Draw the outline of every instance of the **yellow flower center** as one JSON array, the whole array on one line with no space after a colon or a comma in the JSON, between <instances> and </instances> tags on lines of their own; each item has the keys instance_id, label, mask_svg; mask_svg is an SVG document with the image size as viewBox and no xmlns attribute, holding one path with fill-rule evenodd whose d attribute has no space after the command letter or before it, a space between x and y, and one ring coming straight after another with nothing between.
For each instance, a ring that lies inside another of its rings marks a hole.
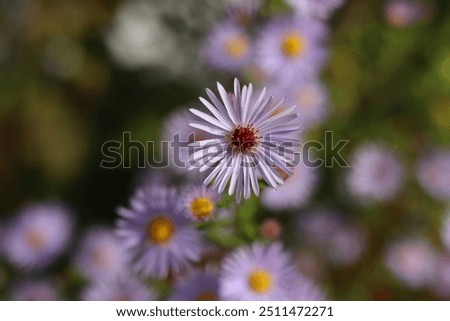
<instances>
[{"instance_id":1,"label":"yellow flower center","mask_svg":"<svg viewBox=\"0 0 450 321\"><path fill-rule=\"evenodd\" d=\"M175 230L175 226L171 220L165 216L158 216L150 222L147 226L147 233L149 240L159 245L167 243L173 236Z\"/></svg>"},{"instance_id":2,"label":"yellow flower center","mask_svg":"<svg viewBox=\"0 0 450 321\"><path fill-rule=\"evenodd\" d=\"M241 58L247 54L249 50L249 43L246 37L241 35L237 35L237 36L232 37L225 43L226 51L230 57L235 58L237 58L235 59Z\"/></svg>"},{"instance_id":3,"label":"yellow flower center","mask_svg":"<svg viewBox=\"0 0 450 321\"><path fill-rule=\"evenodd\" d=\"M254 270L250 275L248 280L250 288L254 291L260 293L265 293L271 289L273 284L272 283L272 277L267 271L263 270Z\"/></svg>"},{"instance_id":4,"label":"yellow flower center","mask_svg":"<svg viewBox=\"0 0 450 321\"><path fill-rule=\"evenodd\" d=\"M306 47L306 43L304 37L303 37L298 33L288 33L283 39L282 44L282 48L285 55L290 58L294 58L299 56L303 54L305 51Z\"/></svg>"},{"instance_id":5,"label":"yellow flower center","mask_svg":"<svg viewBox=\"0 0 450 321\"><path fill-rule=\"evenodd\" d=\"M214 205L211 201L211 200L205 197L199 197L194 199L191 203L190 210L192 215L196 218L201 220L209 218L212 214L214 210Z\"/></svg>"},{"instance_id":6,"label":"yellow flower center","mask_svg":"<svg viewBox=\"0 0 450 321\"><path fill-rule=\"evenodd\" d=\"M217 295L215 293L208 291L206 291L201 293L196 297L196 301L217 301L218 299Z\"/></svg>"},{"instance_id":7,"label":"yellow flower center","mask_svg":"<svg viewBox=\"0 0 450 321\"><path fill-rule=\"evenodd\" d=\"M45 236L41 233L38 231L34 230L30 230L26 233L25 238L26 242L32 249L37 250L41 249L45 244L46 240Z\"/></svg>"}]
</instances>

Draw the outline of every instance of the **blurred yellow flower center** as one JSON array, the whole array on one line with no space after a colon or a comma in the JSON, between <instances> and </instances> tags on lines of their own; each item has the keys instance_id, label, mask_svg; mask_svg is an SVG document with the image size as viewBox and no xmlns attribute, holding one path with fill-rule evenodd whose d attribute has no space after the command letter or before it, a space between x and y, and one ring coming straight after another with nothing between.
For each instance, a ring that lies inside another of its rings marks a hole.
<instances>
[{"instance_id":1,"label":"blurred yellow flower center","mask_svg":"<svg viewBox=\"0 0 450 321\"><path fill-rule=\"evenodd\" d=\"M250 288L254 291L260 293L265 293L272 288L272 277L267 271L263 270L257 270L253 272L250 275L248 280Z\"/></svg>"},{"instance_id":2,"label":"blurred yellow flower center","mask_svg":"<svg viewBox=\"0 0 450 321\"><path fill-rule=\"evenodd\" d=\"M297 57L303 54L305 50L306 46L305 40L300 34L296 33L288 33L283 39L282 44L282 48L285 55L291 58Z\"/></svg>"},{"instance_id":3,"label":"blurred yellow flower center","mask_svg":"<svg viewBox=\"0 0 450 321\"><path fill-rule=\"evenodd\" d=\"M150 240L159 245L167 243L173 236L175 229L173 222L168 218L164 216L158 216L149 223L147 227L147 232L149 240Z\"/></svg>"},{"instance_id":4,"label":"blurred yellow flower center","mask_svg":"<svg viewBox=\"0 0 450 321\"><path fill-rule=\"evenodd\" d=\"M248 53L249 48L249 44L247 38L243 36L238 35L238 36L231 37L226 43L225 48L226 46L226 53L233 58L240 58L244 56Z\"/></svg>"},{"instance_id":5,"label":"blurred yellow flower center","mask_svg":"<svg viewBox=\"0 0 450 321\"><path fill-rule=\"evenodd\" d=\"M45 244L45 237L42 232L41 234L39 231L31 230L27 232L25 236L26 243L32 248L36 250L41 249Z\"/></svg>"},{"instance_id":6,"label":"blurred yellow flower center","mask_svg":"<svg viewBox=\"0 0 450 321\"><path fill-rule=\"evenodd\" d=\"M215 293L208 291L206 291L201 293L196 297L196 301L217 301L218 299L217 295Z\"/></svg>"},{"instance_id":7,"label":"blurred yellow flower center","mask_svg":"<svg viewBox=\"0 0 450 321\"><path fill-rule=\"evenodd\" d=\"M194 199L191 203L190 210L193 216L197 218L198 219L206 219L210 217L213 212L214 208L214 204L208 198L204 197L199 197Z\"/></svg>"}]
</instances>

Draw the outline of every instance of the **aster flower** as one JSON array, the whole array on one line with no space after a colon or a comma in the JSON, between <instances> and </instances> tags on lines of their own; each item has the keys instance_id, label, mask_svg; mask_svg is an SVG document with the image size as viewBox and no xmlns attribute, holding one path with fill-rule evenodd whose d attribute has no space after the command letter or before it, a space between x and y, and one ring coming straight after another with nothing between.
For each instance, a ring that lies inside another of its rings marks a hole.
<instances>
[{"instance_id":1,"label":"aster flower","mask_svg":"<svg viewBox=\"0 0 450 321\"><path fill-rule=\"evenodd\" d=\"M302 236L306 242L312 245L319 246L324 248L327 247L329 239L329 235L338 228L341 224L341 220L339 216L334 212L330 210L326 209L316 209L306 213L300 217L298 221L298 226Z\"/></svg>"},{"instance_id":2,"label":"aster flower","mask_svg":"<svg viewBox=\"0 0 450 321\"><path fill-rule=\"evenodd\" d=\"M271 245L254 244L250 247L241 248L236 250L226 257L222 265L222 270L219 279L219 295L222 300L242 300L246 301L255 300L289 300L295 288L293 284L297 277L289 255L283 251L281 244L275 243Z\"/></svg>"},{"instance_id":3,"label":"aster flower","mask_svg":"<svg viewBox=\"0 0 450 321\"><path fill-rule=\"evenodd\" d=\"M326 248L326 252L329 259L332 263L338 266L347 266L353 264L359 260L365 251L367 246L367 237L366 232L362 227L355 223L351 224L347 223L343 223L334 230L329 237L328 245Z\"/></svg>"},{"instance_id":4,"label":"aster flower","mask_svg":"<svg viewBox=\"0 0 450 321\"><path fill-rule=\"evenodd\" d=\"M85 301L145 301L154 300L155 296L152 290L147 286L145 282L138 279L132 276L124 274L109 278L103 278L97 280L87 288L84 291L81 296L81 299Z\"/></svg>"},{"instance_id":5,"label":"aster flower","mask_svg":"<svg viewBox=\"0 0 450 321\"><path fill-rule=\"evenodd\" d=\"M235 72L247 67L252 61L253 55L253 45L249 36L241 27L230 22L226 22L216 26L209 35L204 46L204 55L207 61L212 67L226 71Z\"/></svg>"},{"instance_id":6,"label":"aster flower","mask_svg":"<svg viewBox=\"0 0 450 321\"><path fill-rule=\"evenodd\" d=\"M147 276L159 278L167 277L170 272L177 273L199 259L201 254L201 233L188 225L189 220L179 196L174 189L161 186L146 186L137 190L130 202L130 209L120 207L117 212L121 218L117 221L118 234L126 250L132 257L136 270Z\"/></svg>"},{"instance_id":7,"label":"aster flower","mask_svg":"<svg viewBox=\"0 0 450 321\"><path fill-rule=\"evenodd\" d=\"M324 42L327 32L326 26L321 22L317 20L305 18L302 19L293 17L281 17L270 22L262 31L257 46L257 64L262 71L274 79L277 83L284 84L289 84L298 81L309 81L317 77L327 58L327 52L324 46Z\"/></svg>"},{"instance_id":8,"label":"aster flower","mask_svg":"<svg viewBox=\"0 0 450 321\"><path fill-rule=\"evenodd\" d=\"M218 300L218 282L217 278L209 274L197 272L197 273L187 278L180 281L175 285L169 300L176 301L214 301Z\"/></svg>"},{"instance_id":9,"label":"aster flower","mask_svg":"<svg viewBox=\"0 0 450 321\"><path fill-rule=\"evenodd\" d=\"M59 204L51 204L39 203L24 208L16 216L9 226L5 234L4 242L8 245L5 250L7 258L15 265L20 268L26 270L30 270L41 269L52 263L54 259L61 255L68 245L71 238L73 222L72 214L66 208Z\"/></svg>"},{"instance_id":10,"label":"aster flower","mask_svg":"<svg viewBox=\"0 0 450 321\"><path fill-rule=\"evenodd\" d=\"M414 0L390 0L386 2L384 9L384 14L385 18L390 25L398 28L407 27L411 25L416 22L420 18L420 14L421 8L418 2Z\"/></svg>"},{"instance_id":11,"label":"aster flower","mask_svg":"<svg viewBox=\"0 0 450 321\"><path fill-rule=\"evenodd\" d=\"M325 19L329 18L333 12L341 6L344 2L344 0L288 0L288 2L294 9L296 13L301 16L314 17L314 18Z\"/></svg>"},{"instance_id":12,"label":"aster flower","mask_svg":"<svg viewBox=\"0 0 450 321\"><path fill-rule=\"evenodd\" d=\"M17 301L55 301L62 300L54 284L50 281L46 279L41 280L29 280L23 281L12 288L11 293L11 299Z\"/></svg>"},{"instance_id":13,"label":"aster flower","mask_svg":"<svg viewBox=\"0 0 450 321\"><path fill-rule=\"evenodd\" d=\"M126 268L126 254L122 247L118 238L110 228L102 226L96 226L88 229L85 233L82 239L77 253L74 260L74 264L79 270L84 275L93 280L103 277L107 277L119 274Z\"/></svg>"},{"instance_id":14,"label":"aster flower","mask_svg":"<svg viewBox=\"0 0 450 321\"><path fill-rule=\"evenodd\" d=\"M249 198L253 189L254 194L259 195L258 174L262 177L267 184L273 188L283 184L283 180L278 170L291 175L292 157L296 140L290 139L287 135L298 132L299 128L297 114L293 113L295 106L277 114L273 114L283 103L272 104L272 98L265 98L265 88L256 100L253 96L253 85L245 86L241 90L239 81L235 78L234 87L234 93L231 98L219 82L218 88L222 102L208 88L207 93L213 104L202 98L199 98L213 115L209 115L196 109L189 110L201 120L190 124L194 128L201 129L212 134L214 138L190 144L195 149L190 158L192 168L198 167L202 172L212 168L210 173L203 183L207 185L213 181L212 187L222 193L229 181L228 195L231 195L236 192L236 200L239 204L243 193L245 199Z\"/></svg>"},{"instance_id":15,"label":"aster flower","mask_svg":"<svg viewBox=\"0 0 450 321\"><path fill-rule=\"evenodd\" d=\"M385 264L394 275L406 285L411 288L417 288L426 284L432 280L436 263L436 253L433 247L425 240L418 238L409 238L397 241L390 245L386 252L385 259Z\"/></svg>"},{"instance_id":16,"label":"aster flower","mask_svg":"<svg viewBox=\"0 0 450 321\"><path fill-rule=\"evenodd\" d=\"M438 200L445 201L450 201L450 151L446 150L437 150L422 158L419 162L417 172L419 182L423 189L431 196Z\"/></svg>"},{"instance_id":17,"label":"aster flower","mask_svg":"<svg viewBox=\"0 0 450 321\"><path fill-rule=\"evenodd\" d=\"M318 170L307 166L301 162L295 167L292 175L285 178L285 184L276 190L270 189L265 190L262 195L262 204L266 207L272 210L288 210L297 209L304 205L308 202L316 187L318 179Z\"/></svg>"},{"instance_id":18,"label":"aster flower","mask_svg":"<svg viewBox=\"0 0 450 321\"><path fill-rule=\"evenodd\" d=\"M186 189L182 196L182 201L186 209L185 213L186 212L191 220L198 221L206 221L212 218L216 211L216 204L220 198L216 191L204 185L194 185L187 188Z\"/></svg>"},{"instance_id":19,"label":"aster flower","mask_svg":"<svg viewBox=\"0 0 450 321\"><path fill-rule=\"evenodd\" d=\"M350 163L350 171L348 174L346 182L348 190L351 194L357 197L364 203L368 203L386 201L395 197L403 185L404 179L404 167L395 153L389 149L385 147L371 143L362 146L355 151Z\"/></svg>"}]
</instances>

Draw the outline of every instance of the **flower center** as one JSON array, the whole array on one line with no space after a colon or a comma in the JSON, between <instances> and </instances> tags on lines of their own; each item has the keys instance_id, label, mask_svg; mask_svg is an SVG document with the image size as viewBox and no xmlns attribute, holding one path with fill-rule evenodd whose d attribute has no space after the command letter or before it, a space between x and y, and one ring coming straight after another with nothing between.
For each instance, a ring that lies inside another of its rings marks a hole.
<instances>
[{"instance_id":1,"label":"flower center","mask_svg":"<svg viewBox=\"0 0 450 321\"><path fill-rule=\"evenodd\" d=\"M306 47L306 43L305 40L300 34L296 33L289 33L283 38L282 45L282 49L285 55L290 58L298 57L304 53Z\"/></svg>"},{"instance_id":2,"label":"flower center","mask_svg":"<svg viewBox=\"0 0 450 321\"><path fill-rule=\"evenodd\" d=\"M234 131L230 138L230 143L232 148L242 152L248 151L252 149L257 143L258 138L253 127L244 127L238 126Z\"/></svg>"},{"instance_id":3,"label":"flower center","mask_svg":"<svg viewBox=\"0 0 450 321\"><path fill-rule=\"evenodd\" d=\"M254 270L250 275L248 280L250 288L254 291L263 294L261 293L265 293L268 291L272 288L272 277L267 271L263 270Z\"/></svg>"},{"instance_id":4,"label":"flower center","mask_svg":"<svg viewBox=\"0 0 450 321\"><path fill-rule=\"evenodd\" d=\"M26 242L32 249L37 250L38 250L44 247L46 240L44 235L38 231L34 230L31 230L26 233L25 238Z\"/></svg>"},{"instance_id":5,"label":"flower center","mask_svg":"<svg viewBox=\"0 0 450 321\"><path fill-rule=\"evenodd\" d=\"M247 54L249 49L249 45L248 41L246 37L241 35L236 35L236 36L229 38L225 45L226 49L226 51L230 57L235 58L237 58L235 59L241 58Z\"/></svg>"},{"instance_id":6,"label":"flower center","mask_svg":"<svg viewBox=\"0 0 450 321\"><path fill-rule=\"evenodd\" d=\"M213 204L208 198L204 197L199 197L194 199L191 203L190 210L193 216L196 218L201 220L209 218L213 212L214 208Z\"/></svg>"},{"instance_id":7,"label":"flower center","mask_svg":"<svg viewBox=\"0 0 450 321\"><path fill-rule=\"evenodd\" d=\"M215 293L208 291L206 291L201 293L196 297L196 301L217 301L218 299L217 295Z\"/></svg>"},{"instance_id":8,"label":"flower center","mask_svg":"<svg viewBox=\"0 0 450 321\"><path fill-rule=\"evenodd\" d=\"M147 226L147 235L149 240L159 245L165 244L172 238L174 233L175 227L171 220L165 216L158 216L150 222Z\"/></svg>"}]
</instances>

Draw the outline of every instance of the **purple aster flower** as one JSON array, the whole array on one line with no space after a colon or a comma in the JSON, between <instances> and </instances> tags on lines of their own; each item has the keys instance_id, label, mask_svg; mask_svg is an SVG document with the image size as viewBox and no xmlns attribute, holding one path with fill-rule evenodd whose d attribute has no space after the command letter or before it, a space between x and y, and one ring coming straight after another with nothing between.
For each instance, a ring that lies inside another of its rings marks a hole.
<instances>
[{"instance_id":1,"label":"purple aster flower","mask_svg":"<svg viewBox=\"0 0 450 321\"><path fill-rule=\"evenodd\" d=\"M309 81L317 77L327 58L327 52L324 46L324 42L327 32L326 26L321 21L305 18L283 17L271 21L263 30L260 36L258 46L257 64L261 70L281 84L288 84L298 80Z\"/></svg>"},{"instance_id":2,"label":"purple aster flower","mask_svg":"<svg viewBox=\"0 0 450 321\"><path fill-rule=\"evenodd\" d=\"M248 66L252 62L253 54L253 45L249 36L244 29L230 22L226 22L216 26L209 35L204 46L204 54L209 64L214 67L226 71L233 72L238 71Z\"/></svg>"},{"instance_id":3,"label":"purple aster flower","mask_svg":"<svg viewBox=\"0 0 450 321\"><path fill-rule=\"evenodd\" d=\"M316 209L306 213L299 218L298 223L301 234L306 242L312 245L323 247L327 247L329 239L329 235L339 227L341 223L340 217L334 212L330 210L326 209Z\"/></svg>"},{"instance_id":4,"label":"purple aster flower","mask_svg":"<svg viewBox=\"0 0 450 321\"><path fill-rule=\"evenodd\" d=\"M214 190L204 185L194 185L187 187L182 196L182 201L184 205L189 218L194 221L206 221L212 218L216 211L216 204L220 199L219 194Z\"/></svg>"},{"instance_id":5,"label":"purple aster flower","mask_svg":"<svg viewBox=\"0 0 450 321\"><path fill-rule=\"evenodd\" d=\"M355 223L343 223L334 230L329 237L328 245L326 249L327 256L332 263L338 266L347 266L355 263L360 260L367 247L367 236L366 232L362 227Z\"/></svg>"},{"instance_id":6,"label":"purple aster flower","mask_svg":"<svg viewBox=\"0 0 450 321\"><path fill-rule=\"evenodd\" d=\"M386 201L395 197L403 185L404 179L404 167L395 153L388 148L374 144L365 144L355 151L350 163L350 171L348 174L346 182L348 190L351 194L359 198L363 203L369 203L379 201Z\"/></svg>"},{"instance_id":7,"label":"purple aster flower","mask_svg":"<svg viewBox=\"0 0 450 321\"><path fill-rule=\"evenodd\" d=\"M213 139L205 140L191 144L194 150L190 158L193 162L192 168L197 167L202 172L212 168L211 172L203 183L207 185L214 180L212 187L222 193L229 181L228 195L231 195L236 192L236 202L240 202L242 193L247 200L251 195L251 190L259 196L258 174L262 177L267 184L273 188L283 184L283 180L278 170L288 174L292 174L292 169L294 146L298 141L291 139L288 135L299 131L298 115L294 113L295 106L276 114L273 113L282 105L283 101L277 104L272 103L273 97L265 98L265 88L256 100L253 96L253 88L252 84L243 87L241 92L239 81L235 78L234 87L234 94L230 96L218 82L218 88L222 102L207 88L207 93L213 104L202 98L199 98L213 116L195 109L190 109L191 112L199 117L199 122L189 124L195 128L201 129L214 135Z\"/></svg>"},{"instance_id":8,"label":"purple aster flower","mask_svg":"<svg viewBox=\"0 0 450 321\"><path fill-rule=\"evenodd\" d=\"M117 221L118 234L125 248L132 257L136 270L147 276L159 278L167 277L170 272L177 273L200 259L202 244L202 238L200 232L188 225L189 220L179 196L174 189L161 186L146 186L137 190L130 202L130 209L120 207L117 212L121 218Z\"/></svg>"},{"instance_id":9,"label":"purple aster flower","mask_svg":"<svg viewBox=\"0 0 450 321\"><path fill-rule=\"evenodd\" d=\"M86 232L85 232L74 261L74 265L87 277L94 280L103 277L107 277L116 275L125 270L126 266L126 254L122 247L119 239L110 228L102 226L90 227Z\"/></svg>"},{"instance_id":10,"label":"purple aster flower","mask_svg":"<svg viewBox=\"0 0 450 321\"><path fill-rule=\"evenodd\" d=\"M253 22L261 6L261 0L232 0L226 7L226 18L230 20L239 25L246 26Z\"/></svg>"},{"instance_id":11,"label":"purple aster flower","mask_svg":"<svg viewBox=\"0 0 450 321\"><path fill-rule=\"evenodd\" d=\"M303 16L312 17L322 19L326 19L330 17L336 9L338 9L344 2L344 0L288 0L288 2L294 9L296 14Z\"/></svg>"},{"instance_id":12,"label":"purple aster flower","mask_svg":"<svg viewBox=\"0 0 450 321\"><path fill-rule=\"evenodd\" d=\"M12 288L11 294L11 299L15 301L56 301L61 300L60 295L54 284L50 281L46 279L42 280L29 280L23 281Z\"/></svg>"},{"instance_id":13,"label":"purple aster flower","mask_svg":"<svg viewBox=\"0 0 450 321\"><path fill-rule=\"evenodd\" d=\"M198 129L190 127L189 123L195 119L191 113L185 110L172 113L165 121L163 127L163 140L169 142L170 144L167 155L166 156L169 162L170 169L181 175L186 175L195 180L195 176L192 171L188 171L188 145L193 142L211 138L210 134Z\"/></svg>"},{"instance_id":14,"label":"purple aster flower","mask_svg":"<svg viewBox=\"0 0 450 321\"><path fill-rule=\"evenodd\" d=\"M214 301L218 300L218 282L217 278L212 275L199 272L191 276L178 282L175 286L170 297L170 300L175 301Z\"/></svg>"},{"instance_id":15,"label":"purple aster flower","mask_svg":"<svg viewBox=\"0 0 450 321\"><path fill-rule=\"evenodd\" d=\"M385 264L395 276L410 288L417 288L426 284L432 280L436 263L436 253L433 247L425 240L418 238L411 238L397 241L390 245L386 252L385 259Z\"/></svg>"},{"instance_id":16,"label":"purple aster flower","mask_svg":"<svg viewBox=\"0 0 450 321\"><path fill-rule=\"evenodd\" d=\"M428 192L428 194L438 200L446 201L450 200L450 150L436 150L431 154L422 158L419 162L417 172L419 182L424 190Z\"/></svg>"},{"instance_id":17,"label":"purple aster flower","mask_svg":"<svg viewBox=\"0 0 450 321\"><path fill-rule=\"evenodd\" d=\"M276 85L273 91L276 92L283 92L286 99L286 105L296 105L299 116L299 121L303 129L307 130L319 124L326 119L329 111L329 102L327 89L317 80L311 81L297 81L287 85L281 86L277 90Z\"/></svg>"},{"instance_id":18,"label":"purple aster flower","mask_svg":"<svg viewBox=\"0 0 450 321\"><path fill-rule=\"evenodd\" d=\"M384 14L385 18L390 25L398 28L407 27L415 23L420 18L421 8L418 2L414 0L389 0L385 5L384 10Z\"/></svg>"},{"instance_id":19,"label":"purple aster flower","mask_svg":"<svg viewBox=\"0 0 450 321\"><path fill-rule=\"evenodd\" d=\"M52 263L55 258L62 254L67 247L71 238L73 223L72 215L66 208L59 204L47 204L41 203L29 206L22 209L13 220L7 230L4 241L7 246L5 249L6 255L11 262L18 267L25 270L30 270L41 269Z\"/></svg>"},{"instance_id":20,"label":"purple aster flower","mask_svg":"<svg viewBox=\"0 0 450 321\"><path fill-rule=\"evenodd\" d=\"M84 291L81 296L81 299L85 301L145 301L154 300L155 296L152 290L147 286L145 282L138 279L132 276L122 274L122 275L109 278L103 278L97 280L87 288Z\"/></svg>"},{"instance_id":21,"label":"purple aster flower","mask_svg":"<svg viewBox=\"0 0 450 321\"><path fill-rule=\"evenodd\" d=\"M310 199L316 187L318 179L318 170L307 166L301 162L295 167L292 175L285 178L285 184L277 189L268 189L263 192L262 197L262 204L272 210L288 210L297 209L305 205Z\"/></svg>"},{"instance_id":22,"label":"purple aster flower","mask_svg":"<svg viewBox=\"0 0 450 321\"><path fill-rule=\"evenodd\" d=\"M222 264L222 269L219 281L219 297L224 300L241 300L245 301L258 300L290 300L292 293L296 288L293 282L297 281L298 277L292 264L291 258L283 249L280 243L275 243L270 245L254 244L250 247L240 248L231 253Z\"/></svg>"}]
</instances>

